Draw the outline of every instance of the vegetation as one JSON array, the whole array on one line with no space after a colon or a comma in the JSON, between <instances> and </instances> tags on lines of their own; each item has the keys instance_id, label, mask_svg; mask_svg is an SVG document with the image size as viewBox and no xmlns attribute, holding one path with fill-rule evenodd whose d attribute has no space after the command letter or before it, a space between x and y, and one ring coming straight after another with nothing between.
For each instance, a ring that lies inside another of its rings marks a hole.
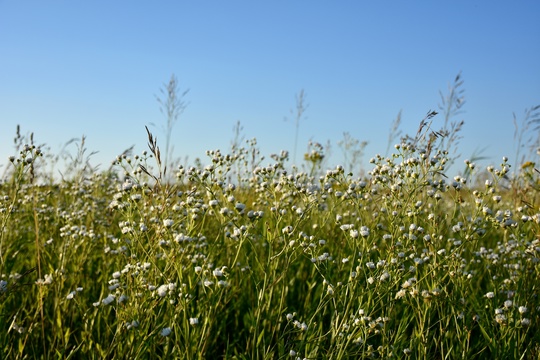
<instances>
[{"instance_id":1,"label":"vegetation","mask_svg":"<svg viewBox=\"0 0 540 360\"><path fill-rule=\"evenodd\" d=\"M112 168L101 172L89 166L82 146L62 181L53 181L46 171L49 158L31 138L19 139L20 148L0 186L0 355L4 359L44 358L283 359L409 358L418 359L535 359L540 357L540 246L539 175L531 158L512 173L508 159L481 171L473 161L466 160L467 175L448 179L445 174L460 122L447 133L431 130L431 119L437 114L430 111L415 136L403 136L389 156L374 156L364 176L356 176L339 166L321 173L322 146L313 143L305 157L306 172L288 165L288 152L271 155L268 164L260 157L255 140L248 140L246 149L235 141L229 154L209 150L207 165L174 168L175 180L168 178L156 138L148 131L149 151L133 157L129 151L117 157ZM341 147L363 155L363 146L346 134ZM347 168L357 166L349 156Z\"/></svg>"}]
</instances>

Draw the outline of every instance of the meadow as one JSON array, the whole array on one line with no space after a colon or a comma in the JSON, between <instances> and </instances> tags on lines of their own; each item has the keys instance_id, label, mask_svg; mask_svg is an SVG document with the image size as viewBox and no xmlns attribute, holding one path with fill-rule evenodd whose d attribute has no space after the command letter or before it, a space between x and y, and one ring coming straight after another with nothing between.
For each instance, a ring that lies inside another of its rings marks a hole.
<instances>
[{"instance_id":1,"label":"meadow","mask_svg":"<svg viewBox=\"0 0 540 360\"><path fill-rule=\"evenodd\" d=\"M465 160L463 175L449 177L445 174L452 157L447 148L450 135L431 129L432 112L420 125L417 135L401 138L388 156L375 155L361 176L339 165L325 170L323 147L313 145L305 155L304 167L291 166L288 151L262 158L254 140L232 147L229 152L207 151L207 158L191 166L166 166L155 136L148 130L148 150L137 156L128 151L116 158L111 168L99 171L87 165L90 155L81 143L62 179L53 179L49 171L55 160L29 137L17 135L18 155L11 158L0 189L0 357L4 359L172 359L404 359L536 359L540 357L540 248L539 175L532 161L513 167L506 157L496 165L481 169L471 160Z\"/></svg>"}]
</instances>

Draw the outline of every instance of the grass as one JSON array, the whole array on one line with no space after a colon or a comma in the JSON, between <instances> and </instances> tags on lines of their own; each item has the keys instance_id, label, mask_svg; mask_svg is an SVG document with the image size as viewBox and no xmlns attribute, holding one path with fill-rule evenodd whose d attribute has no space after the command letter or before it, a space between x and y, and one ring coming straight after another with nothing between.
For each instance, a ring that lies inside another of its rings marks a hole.
<instances>
[{"instance_id":1,"label":"grass","mask_svg":"<svg viewBox=\"0 0 540 360\"><path fill-rule=\"evenodd\" d=\"M540 357L539 313L540 255L538 196L539 178L533 163L526 163L511 176L508 159L483 171L467 160L468 176L449 179L444 175L450 158L443 138L428 128L431 112L415 137L403 138L389 157L375 156L365 177L356 177L339 166L321 173L322 146L305 155L307 172L287 166L288 154L273 155L266 165L256 149L235 146L230 154L208 151L208 165L175 168L175 181L167 180L156 139L148 131L150 151L136 156L120 155L110 170L98 171L79 159L61 181L54 182L45 172L49 157L33 144L22 146L0 186L0 353L4 359L67 358L296 359L400 358L423 359L535 359Z\"/></svg>"}]
</instances>

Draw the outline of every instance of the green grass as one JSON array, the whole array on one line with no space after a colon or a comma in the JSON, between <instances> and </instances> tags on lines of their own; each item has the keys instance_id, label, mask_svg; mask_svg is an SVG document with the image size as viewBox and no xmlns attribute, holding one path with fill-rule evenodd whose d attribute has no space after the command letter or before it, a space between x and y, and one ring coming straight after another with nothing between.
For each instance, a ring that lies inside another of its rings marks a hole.
<instances>
[{"instance_id":1,"label":"green grass","mask_svg":"<svg viewBox=\"0 0 540 360\"><path fill-rule=\"evenodd\" d=\"M219 359L336 359L359 358L464 359L535 359L540 357L539 314L540 256L538 196L538 174L530 163L510 178L508 160L481 172L468 162L470 178L446 179L447 152L437 149L437 137L426 132L428 140L400 144L392 156L372 158L369 171L363 179L347 173L339 166L321 174L318 165L323 156L306 156L308 172L287 168L287 153L270 157L275 161L265 163L253 149L236 148L234 153L208 152L208 165L174 169L175 180L167 176L154 138L149 134L151 154L118 157L112 170L97 172L83 166L58 183L43 174L48 159L36 146L23 147L0 186L0 353L2 358Z\"/></svg>"}]
</instances>

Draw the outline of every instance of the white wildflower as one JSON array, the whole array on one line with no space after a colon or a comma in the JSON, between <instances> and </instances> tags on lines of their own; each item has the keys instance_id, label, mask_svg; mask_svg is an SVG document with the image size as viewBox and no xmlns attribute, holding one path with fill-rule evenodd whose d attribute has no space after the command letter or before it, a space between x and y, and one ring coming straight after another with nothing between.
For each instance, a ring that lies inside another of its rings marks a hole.
<instances>
[{"instance_id":1,"label":"white wildflower","mask_svg":"<svg viewBox=\"0 0 540 360\"><path fill-rule=\"evenodd\" d=\"M399 299L405 296L406 295L406 291L402 289L398 291L395 296L395 299Z\"/></svg>"},{"instance_id":2,"label":"white wildflower","mask_svg":"<svg viewBox=\"0 0 540 360\"><path fill-rule=\"evenodd\" d=\"M218 286L223 287L228 287L229 285L229 283L227 281L221 280L219 281L218 282Z\"/></svg>"},{"instance_id":3,"label":"white wildflower","mask_svg":"<svg viewBox=\"0 0 540 360\"><path fill-rule=\"evenodd\" d=\"M282 229L282 233L285 235L291 234L293 231L293 227L289 225L287 226Z\"/></svg>"},{"instance_id":4,"label":"white wildflower","mask_svg":"<svg viewBox=\"0 0 540 360\"><path fill-rule=\"evenodd\" d=\"M365 237L369 236L370 232L369 228L365 226L362 226L360 229L360 235L364 237Z\"/></svg>"},{"instance_id":5,"label":"white wildflower","mask_svg":"<svg viewBox=\"0 0 540 360\"><path fill-rule=\"evenodd\" d=\"M162 285L158 287L156 291L158 295L158 296L163 297L167 295L168 289L168 285Z\"/></svg>"},{"instance_id":6,"label":"white wildflower","mask_svg":"<svg viewBox=\"0 0 540 360\"><path fill-rule=\"evenodd\" d=\"M112 303L115 299L115 296L111 294L109 294L106 298L101 301L104 305L108 305Z\"/></svg>"},{"instance_id":7,"label":"white wildflower","mask_svg":"<svg viewBox=\"0 0 540 360\"><path fill-rule=\"evenodd\" d=\"M389 273L385 271L380 277L379 280L381 281L385 281L389 279L390 278L390 274Z\"/></svg>"},{"instance_id":8,"label":"white wildflower","mask_svg":"<svg viewBox=\"0 0 540 360\"><path fill-rule=\"evenodd\" d=\"M216 277L220 277L223 276L223 272L219 269L214 269L213 271L213 275Z\"/></svg>"}]
</instances>

